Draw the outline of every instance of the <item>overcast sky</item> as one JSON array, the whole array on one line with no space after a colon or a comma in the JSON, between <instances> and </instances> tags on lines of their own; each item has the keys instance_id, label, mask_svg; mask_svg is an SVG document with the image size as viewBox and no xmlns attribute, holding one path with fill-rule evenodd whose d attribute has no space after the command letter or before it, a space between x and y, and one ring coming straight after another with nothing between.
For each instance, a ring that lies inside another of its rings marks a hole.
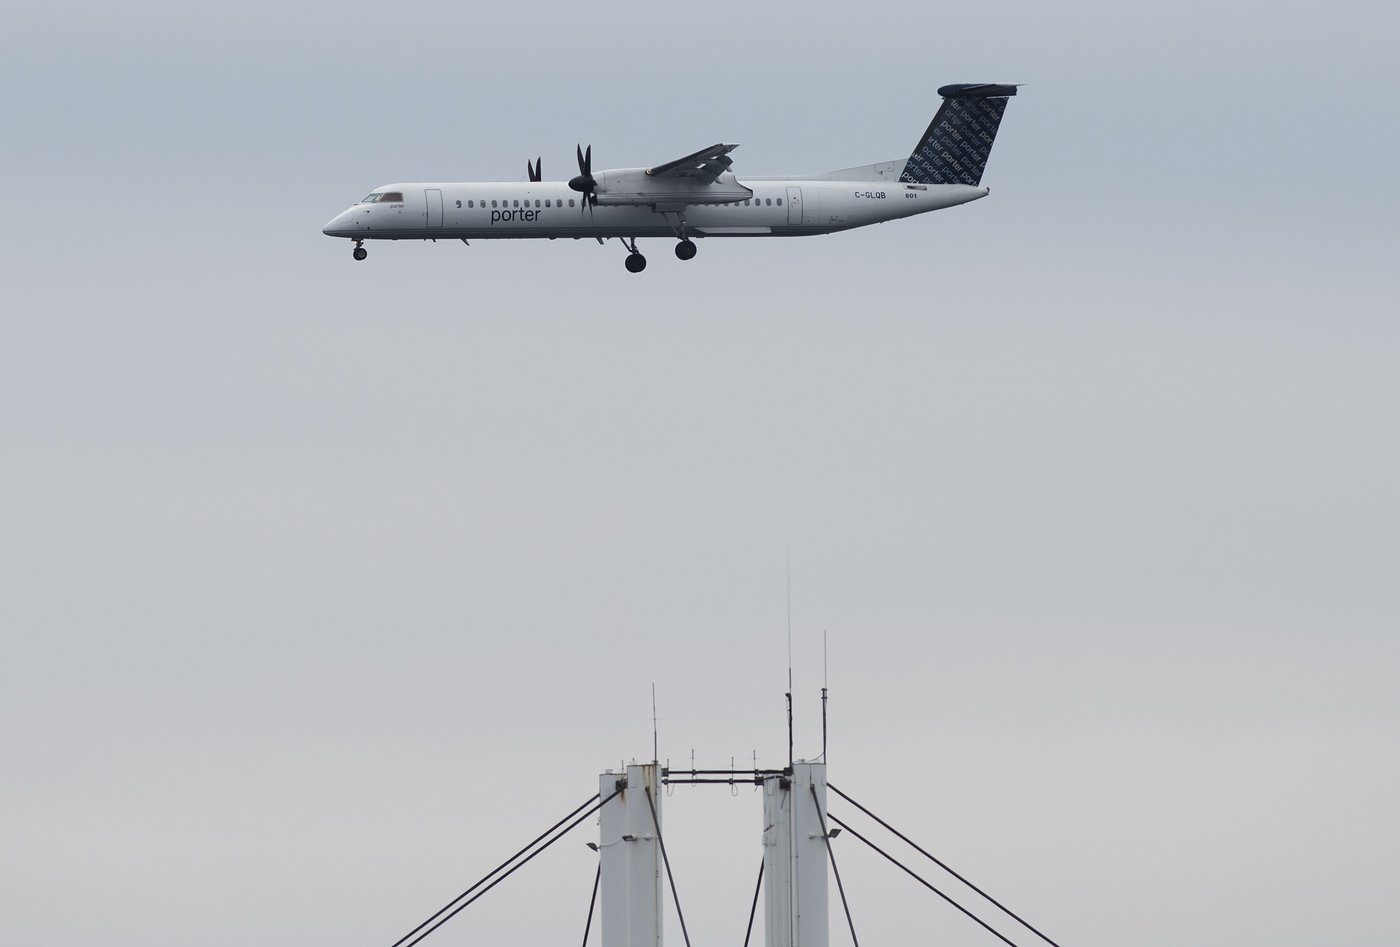
<instances>
[{"instance_id":1,"label":"overcast sky","mask_svg":"<svg viewBox=\"0 0 1400 947\"><path fill-rule=\"evenodd\" d=\"M17 0L0 35L7 225L0 229L0 759L0 943L36 945L316 943L384 947L595 790L599 770L651 755L651 685L657 685L661 757L712 766L784 763L788 554L799 757L819 754L823 631L829 636L830 778L1069 947L1395 944L1400 831L1400 485L1396 10L1383 3L951 4L688 6L602 4L46 2ZM645 274L626 274L615 242L379 244L362 265L320 226L375 185L412 180L520 180L537 154L549 179L571 175L575 143L593 144L595 167L649 166L721 140L738 142L736 173L796 174L907 156L937 106L937 86L960 81L1021 82L988 165L989 200L881 227L797 240L706 241L688 264L652 240ZM759 856L759 796L679 788L665 803L670 849L694 947L739 947ZM580 942L594 863L583 828L426 942L536 947ZM996 941L846 836L836 847L862 944L990 945Z\"/></svg>"}]
</instances>

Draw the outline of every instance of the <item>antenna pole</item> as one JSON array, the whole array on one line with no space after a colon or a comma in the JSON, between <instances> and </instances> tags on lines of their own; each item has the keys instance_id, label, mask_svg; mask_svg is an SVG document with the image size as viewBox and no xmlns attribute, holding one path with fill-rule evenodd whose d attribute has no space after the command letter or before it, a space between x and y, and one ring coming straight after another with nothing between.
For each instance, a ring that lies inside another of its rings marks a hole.
<instances>
[{"instance_id":1,"label":"antenna pole","mask_svg":"<svg viewBox=\"0 0 1400 947\"><path fill-rule=\"evenodd\" d=\"M653 730L653 763L659 763L659 752L658 747L659 743L657 719L656 690L654 681L652 687Z\"/></svg>"},{"instance_id":2,"label":"antenna pole","mask_svg":"<svg viewBox=\"0 0 1400 947\"><path fill-rule=\"evenodd\" d=\"M786 695L788 726L789 760L789 771L794 766L794 760L793 717L793 704L791 691L787 691Z\"/></svg>"},{"instance_id":3,"label":"antenna pole","mask_svg":"<svg viewBox=\"0 0 1400 947\"><path fill-rule=\"evenodd\" d=\"M827 737L828 733L827 720L828 684L827 675L827 633L824 628L823 635L823 686L821 690L822 716L822 761L827 763Z\"/></svg>"},{"instance_id":4,"label":"antenna pole","mask_svg":"<svg viewBox=\"0 0 1400 947\"><path fill-rule=\"evenodd\" d=\"M786 693L789 753L789 768L793 767L795 760L794 752L793 693L792 625L791 620L791 559L789 546L786 550L786 589L787 623L788 677L788 688Z\"/></svg>"}]
</instances>

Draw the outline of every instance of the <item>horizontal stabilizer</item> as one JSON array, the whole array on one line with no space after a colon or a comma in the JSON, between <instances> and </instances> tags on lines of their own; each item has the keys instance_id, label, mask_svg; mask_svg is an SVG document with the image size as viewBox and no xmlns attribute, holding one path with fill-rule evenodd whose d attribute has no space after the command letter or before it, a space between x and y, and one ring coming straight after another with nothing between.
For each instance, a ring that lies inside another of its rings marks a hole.
<instances>
[{"instance_id":1,"label":"horizontal stabilizer","mask_svg":"<svg viewBox=\"0 0 1400 947\"><path fill-rule=\"evenodd\" d=\"M1017 86L1009 84L967 83L946 85L938 89L938 94L944 98L980 98L1013 96L1017 94Z\"/></svg>"}]
</instances>

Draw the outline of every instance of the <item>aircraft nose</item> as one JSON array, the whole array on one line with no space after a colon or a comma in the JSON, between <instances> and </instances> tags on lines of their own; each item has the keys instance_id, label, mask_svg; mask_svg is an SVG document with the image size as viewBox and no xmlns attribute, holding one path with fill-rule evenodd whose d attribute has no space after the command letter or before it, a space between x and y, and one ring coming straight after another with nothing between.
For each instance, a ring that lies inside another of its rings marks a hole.
<instances>
[{"instance_id":1,"label":"aircraft nose","mask_svg":"<svg viewBox=\"0 0 1400 947\"><path fill-rule=\"evenodd\" d=\"M353 230L351 219L352 212L348 210L336 216L323 227L323 233L329 236L346 236L351 234Z\"/></svg>"}]
</instances>

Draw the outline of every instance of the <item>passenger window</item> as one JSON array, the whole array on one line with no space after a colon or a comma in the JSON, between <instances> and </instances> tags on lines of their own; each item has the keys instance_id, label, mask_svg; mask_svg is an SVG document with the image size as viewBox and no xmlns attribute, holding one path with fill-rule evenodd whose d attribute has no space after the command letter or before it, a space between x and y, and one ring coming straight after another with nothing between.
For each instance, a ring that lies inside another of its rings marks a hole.
<instances>
[{"instance_id":1,"label":"passenger window","mask_svg":"<svg viewBox=\"0 0 1400 947\"><path fill-rule=\"evenodd\" d=\"M493 199L491 202L491 207L496 209L497 205L497 201Z\"/></svg>"},{"instance_id":2,"label":"passenger window","mask_svg":"<svg viewBox=\"0 0 1400 947\"><path fill-rule=\"evenodd\" d=\"M745 199L744 204L745 208L746 207L750 206L750 200Z\"/></svg>"},{"instance_id":3,"label":"passenger window","mask_svg":"<svg viewBox=\"0 0 1400 947\"><path fill-rule=\"evenodd\" d=\"M575 206L575 200L571 198L568 201L568 206L571 208Z\"/></svg>"},{"instance_id":4,"label":"passenger window","mask_svg":"<svg viewBox=\"0 0 1400 947\"><path fill-rule=\"evenodd\" d=\"M781 198L777 198L776 202L777 206L782 206L783 199Z\"/></svg>"},{"instance_id":5,"label":"passenger window","mask_svg":"<svg viewBox=\"0 0 1400 947\"><path fill-rule=\"evenodd\" d=\"M456 200L455 205L456 203L456 208L460 209L462 206L462 201L460 200Z\"/></svg>"},{"instance_id":6,"label":"passenger window","mask_svg":"<svg viewBox=\"0 0 1400 947\"><path fill-rule=\"evenodd\" d=\"M764 203L768 206L772 206L772 200L771 198L767 198Z\"/></svg>"},{"instance_id":7,"label":"passenger window","mask_svg":"<svg viewBox=\"0 0 1400 947\"><path fill-rule=\"evenodd\" d=\"M544 205L547 209L551 206L551 202L549 198L544 201Z\"/></svg>"},{"instance_id":8,"label":"passenger window","mask_svg":"<svg viewBox=\"0 0 1400 947\"><path fill-rule=\"evenodd\" d=\"M542 205L539 199L536 199L534 203L535 207L538 208Z\"/></svg>"},{"instance_id":9,"label":"passenger window","mask_svg":"<svg viewBox=\"0 0 1400 947\"><path fill-rule=\"evenodd\" d=\"M520 200L513 200L512 202L513 206L517 208L520 206L519 201Z\"/></svg>"}]
</instances>

